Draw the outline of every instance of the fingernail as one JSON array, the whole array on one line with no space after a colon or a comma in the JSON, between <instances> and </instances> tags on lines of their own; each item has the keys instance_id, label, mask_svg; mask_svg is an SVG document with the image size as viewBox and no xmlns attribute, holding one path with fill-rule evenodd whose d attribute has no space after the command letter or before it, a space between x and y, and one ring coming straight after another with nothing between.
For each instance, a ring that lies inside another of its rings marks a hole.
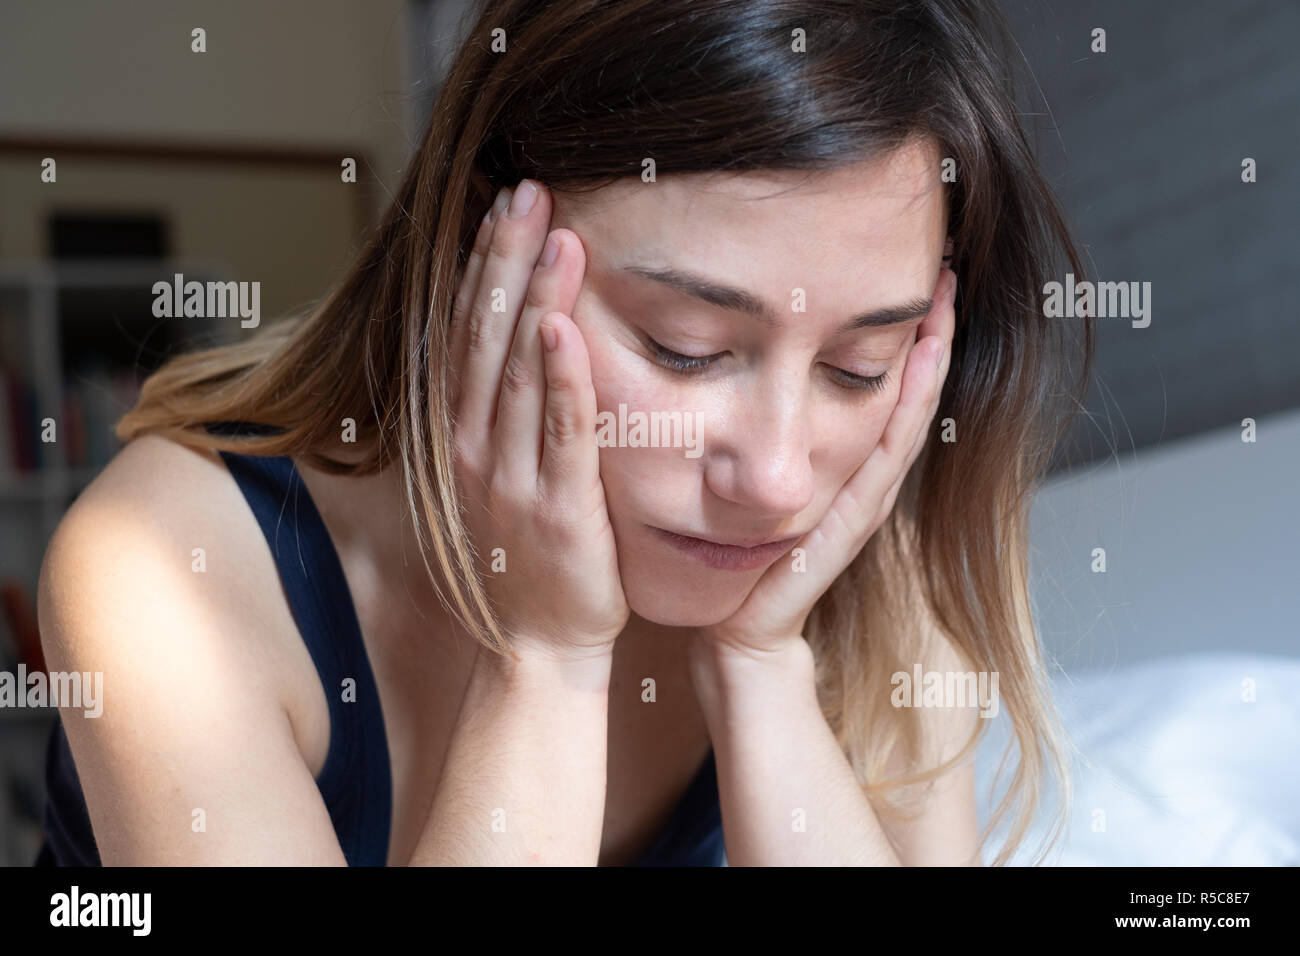
<instances>
[{"instance_id":1,"label":"fingernail","mask_svg":"<svg viewBox=\"0 0 1300 956\"><path fill-rule=\"evenodd\" d=\"M948 351L947 346L943 346L938 350L935 365L936 369L941 368Z\"/></svg>"},{"instance_id":2,"label":"fingernail","mask_svg":"<svg viewBox=\"0 0 1300 956\"><path fill-rule=\"evenodd\" d=\"M553 233L548 238L540 259L540 266L544 268L553 264L558 255L560 244Z\"/></svg>"},{"instance_id":3,"label":"fingernail","mask_svg":"<svg viewBox=\"0 0 1300 956\"><path fill-rule=\"evenodd\" d=\"M537 188L532 181L524 179L515 191L509 205L508 214L511 218L520 218L526 215L534 206L537 194Z\"/></svg>"},{"instance_id":4,"label":"fingernail","mask_svg":"<svg viewBox=\"0 0 1300 956\"><path fill-rule=\"evenodd\" d=\"M547 351L554 351L558 343L558 338L556 330L547 323L543 322L539 324L539 331L545 347Z\"/></svg>"},{"instance_id":5,"label":"fingernail","mask_svg":"<svg viewBox=\"0 0 1300 956\"><path fill-rule=\"evenodd\" d=\"M491 217L495 221L506 209L512 198L512 191L507 187L501 190L496 198L490 212Z\"/></svg>"}]
</instances>

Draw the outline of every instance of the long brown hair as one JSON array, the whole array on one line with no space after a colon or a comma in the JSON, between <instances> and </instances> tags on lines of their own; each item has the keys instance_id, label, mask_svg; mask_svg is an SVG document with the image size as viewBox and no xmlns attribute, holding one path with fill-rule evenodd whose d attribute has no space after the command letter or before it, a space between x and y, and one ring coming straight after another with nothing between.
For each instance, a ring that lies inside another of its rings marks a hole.
<instances>
[{"instance_id":1,"label":"long brown hair","mask_svg":"<svg viewBox=\"0 0 1300 956\"><path fill-rule=\"evenodd\" d=\"M1029 608L1027 573L1028 505L1091 375L1094 330L1044 318L1039 289L1066 264L1081 279L1085 273L1065 222L1017 119L1014 42L995 7L975 0L490 0L479 5L443 85L426 132L387 210L346 275L324 300L305 314L266 326L243 343L174 357L146 380L137 405L116 426L120 440L154 432L191 446L297 458L334 474L365 474L399 462L429 575L450 611L486 647L509 650L480 582L453 479L447 321L474 230L498 189L530 176L560 190L592 189L640 173L651 158L659 175L760 170L826 170L882 154L919 135L933 137L956 176L945 188L959 296L951 363L935 425L951 418L957 441L930 441L905 483L889 520L816 605L805 635L815 651L822 708L872 802L882 812L903 813L890 797L967 759L985 731L985 720L957 756L929 767L917 712L889 706L891 675L923 659L938 632L975 672L996 673L1019 757L1014 774L981 839L1018 806L1009 837L993 864L1006 863L1029 829L1048 772L1060 782L1061 808L1044 850L1060 835L1068 793L1067 752ZM276 434L239 438L208 433L201 425L233 419L275 426ZM373 451L349 465L333 457L348 419ZM896 750L905 756L906 776L885 778L886 759Z\"/></svg>"}]
</instances>

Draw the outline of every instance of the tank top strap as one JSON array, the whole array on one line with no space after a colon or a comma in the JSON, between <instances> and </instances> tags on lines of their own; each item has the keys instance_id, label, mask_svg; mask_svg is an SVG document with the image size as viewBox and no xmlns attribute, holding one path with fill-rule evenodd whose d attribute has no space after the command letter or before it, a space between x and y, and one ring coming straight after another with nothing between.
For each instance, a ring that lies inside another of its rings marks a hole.
<instances>
[{"instance_id":1,"label":"tank top strap","mask_svg":"<svg viewBox=\"0 0 1300 956\"><path fill-rule=\"evenodd\" d=\"M343 569L329 532L291 458L284 456L255 456L223 451L219 452L249 504L268 543L298 629L320 677L329 709L330 739L327 757L317 781L349 865L385 866L390 838L392 786L390 762L380 699ZM254 433L263 427L245 423L216 423L207 430L227 434Z\"/></svg>"}]
</instances>

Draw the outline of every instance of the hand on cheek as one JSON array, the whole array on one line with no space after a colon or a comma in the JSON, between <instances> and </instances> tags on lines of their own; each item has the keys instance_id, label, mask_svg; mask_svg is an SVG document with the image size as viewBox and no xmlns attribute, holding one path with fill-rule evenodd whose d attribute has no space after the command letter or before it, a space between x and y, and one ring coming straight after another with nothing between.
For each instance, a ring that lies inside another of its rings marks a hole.
<instances>
[{"instance_id":1,"label":"hand on cheek","mask_svg":"<svg viewBox=\"0 0 1300 956\"><path fill-rule=\"evenodd\" d=\"M873 448L841 489L818 525L798 542L790 555L771 566L735 613L716 626L700 629L694 652L746 660L781 660L792 645L802 644L804 624L814 605L888 517L904 479L929 436L948 368L955 321L956 275L944 267L940 274L931 310L917 328L917 340L909 350L896 403Z\"/></svg>"},{"instance_id":2,"label":"hand on cheek","mask_svg":"<svg viewBox=\"0 0 1300 956\"><path fill-rule=\"evenodd\" d=\"M607 665L613 643L627 622L628 610L617 571L615 548L601 485L594 432L595 402L588 352L571 318L585 264L585 251L571 232L549 229L550 196L527 181L502 198L482 223L453 307L450 350L456 361L454 450L457 486L466 506L466 520L491 599L512 650L550 663Z\"/></svg>"}]
</instances>

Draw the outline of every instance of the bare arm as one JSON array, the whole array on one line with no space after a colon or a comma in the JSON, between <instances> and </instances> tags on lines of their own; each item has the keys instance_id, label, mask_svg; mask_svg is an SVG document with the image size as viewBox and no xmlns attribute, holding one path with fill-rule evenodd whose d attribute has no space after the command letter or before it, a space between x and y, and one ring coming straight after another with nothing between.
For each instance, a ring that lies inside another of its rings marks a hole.
<instances>
[{"instance_id":1,"label":"bare arm","mask_svg":"<svg viewBox=\"0 0 1300 956\"><path fill-rule=\"evenodd\" d=\"M732 865L980 865L972 758L937 778L914 818L904 821L876 813L821 711L815 692L812 651L802 641L764 659L731 656L711 643L699 642L693 647L693 668L716 751L728 860ZM975 711L961 708L934 708L922 713L933 750L923 761L928 768L958 753L974 729ZM954 665L955 654L935 652L925 666ZM888 772L902 774L902 765L895 754Z\"/></svg>"},{"instance_id":2,"label":"bare arm","mask_svg":"<svg viewBox=\"0 0 1300 956\"><path fill-rule=\"evenodd\" d=\"M453 307L451 349L460 377L456 399L455 462L458 487L468 507L466 522L481 557L496 551L505 564L484 569L484 580L517 661L480 649L414 862L469 864L536 863L595 864L598 860L605 796L607 709L613 644L629 617L617 570L617 553L605 503L595 436L596 401L585 344L571 318L586 260L581 241L566 229L548 231L553 199L528 181L501 193L492 213L482 222ZM494 290L506 311L494 308ZM549 237L552 256L542 255Z\"/></svg>"},{"instance_id":3,"label":"bare arm","mask_svg":"<svg viewBox=\"0 0 1300 956\"><path fill-rule=\"evenodd\" d=\"M426 827L411 860L412 865L490 865L528 863L547 865L595 865L599 853L605 796L607 712L610 658L605 656L576 664L527 659L518 663L481 649L475 663Z\"/></svg>"},{"instance_id":4,"label":"bare arm","mask_svg":"<svg viewBox=\"0 0 1300 956\"><path fill-rule=\"evenodd\" d=\"M61 713L80 778L102 862L106 865L340 865L346 863L318 788L296 744L289 720L272 680L273 669L258 648L256 622L221 609L216 597L233 583L217 559L205 574L191 571L190 547L203 542L212 557L228 552L214 528L209 534L180 531L159 512L141 513L120 497L93 506L80 501L58 527L41 567L38 608L43 646L50 670L103 673L102 715L87 718L79 708L65 707Z\"/></svg>"},{"instance_id":5,"label":"bare arm","mask_svg":"<svg viewBox=\"0 0 1300 956\"><path fill-rule=\"evenodd\" d=\"M692 647L692 668L715 749L728 864L739 866L762 865L800 866L817 865L894 866L899 860L818 706L813 678L813 655L802 641L764 660L719 654L717 646L698 643Z\"/></svg>"}]
</instances>

